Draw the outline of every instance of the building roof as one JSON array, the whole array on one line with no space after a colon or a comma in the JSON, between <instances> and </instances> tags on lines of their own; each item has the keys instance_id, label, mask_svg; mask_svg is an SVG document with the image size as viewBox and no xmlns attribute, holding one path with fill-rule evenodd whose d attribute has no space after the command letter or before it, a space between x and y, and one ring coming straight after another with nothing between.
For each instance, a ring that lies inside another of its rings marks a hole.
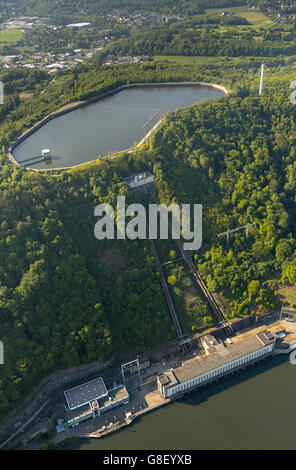
<instances>
[{"instance_id":1,"label":"building roof","mask_svg":"<svg viewBox=\"0 0 296 470\"><path fill-rule=\"evenodd\" d=\"M102 378L98 376L98 378L68 390L64 392L64 393L69 410L73 410L87 404L88 403L93 400L102 398L108 394L105 384Z\"/></svg>"},{"instance_id":2,"label":"building roof","mask_svg":"<svg viewBox=\"0 0 296 470\"><path fill-rule=\"evenodd\" d=\"M203 347L207 353L214 352L219 343L218 342L215 337L209 334L208 334L201 337L201 340Z\"/></svg>"},{"instance_id":3,"label":"building roof","mask_svg":"<svg viewBox=\"0 0 296 470\"><path fill-rule=\"evenodd\" d=\"M274 337L270 331L266 330L265 331L257 333L257 336L264 345L266 345L270 343L270 341L274 339Z\"/></svg>"},{"instance_id":4,"label":"building roof","mask_svg":"<svg viewBox=\"0 0 296 470\"><path fill-rule=\"evenodd\" d=\"M88 404L74 410L65 409L65 418L68 424L70 424L78 420L82 420L91 415L92 414L92 410L89 404Z\"/></svg>"},{"instance_id":5,"label":"building roof","mask_svg":"<svg viewBox=\"0 0 296 470\"><path fill-rule=\"evenodd\" d=\"M77 28L89 26L91 24L88 22L80 22L82 23L78 23L68 24L67 27L79 27Z\"/></svg>"},{"instance_id":6,"label":"building roof","mask_svg":"<svg viewBox=\"0 0 296 470\"><path fill-rule=\"evenodd\" d=\"M148 171L142 171L142 172L132 175L128 177L123 180L128 185L140 180L144 180L147 178L153 177L153 175Z\"/></svg>"},{"instance_id":7,"label":"building roof","mask_svg":"<svg viewBox=\"0 0 296 470\"><path fill-rule=\"evenodd\" d=\"M241 358L251 353L261 349L265 346L274 342L275 340L274 336L269 331L265 331L255 335L234 343L226 347L225 348L221 342L216 348L214 346L214 351L203 357L196 357L187 361L180 366L160 375L159 379L164 388L168 388L176 384L171 382L172 372L178 383L183 383L200 375L222 366L237 359ZM166 378L162 376L167 376L167 380Z\"/></svg>"},{"instance_id":8,"label":"building roof","mask_svg":"<svg viewBox=\"0 0 296 470\"><path fill-rule=\"evenodd\" d=\"M159 380L162 386L167 387L169 387L177 384L178 382L175 375L173 370L161 374L159 377Z\"/></svg>"},{"instance_id":9,"label":"building roof","mask_svg":"<svg viewBox=\"0 0 296 470\"><path fill-rule=\"evenodd\" d=\"M105 398L99 403L100 407L107 406L115 403L121 400L130 398L127 390L125 386L120 386L113 389L109 390L109 396Z\"/></svg>"}]
</instances>

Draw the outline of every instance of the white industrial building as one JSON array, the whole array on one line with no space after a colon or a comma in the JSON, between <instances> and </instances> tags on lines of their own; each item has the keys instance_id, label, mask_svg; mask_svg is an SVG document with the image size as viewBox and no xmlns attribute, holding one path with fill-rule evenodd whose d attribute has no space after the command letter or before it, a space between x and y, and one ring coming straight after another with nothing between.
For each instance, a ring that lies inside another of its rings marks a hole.
<instances>
[{"instance_id":1,"label":"white industrial building","mask_svg":"<svg viewBox=\"0 0 296 470\"><path fill-rule=\"evenodd\" d=\"M64 392L67 405L65 408L65 420L68 427L73 427L89 419L91 419L120 406L129 403L129 393L124 385L115 386L108 391L101 376L91 381L78 386Z\"/></svg>"},{"instance_id":2,"label":"white industrial building","mask_svg":"<svg viewBox=\"0 0 296 470\"><path fill-rule=\"evenodd\" d=\"M236 342L218 342L213 336L209 335L204 336L201 340L205 351L205 356L201 357L196 357L182 364L182 366L172 369L167 372L160 374L157 378L158 384L158 388L163 398L173 398L186 392L192 390L209 383L229 373L242 368L272 354L275 346L275 337L268 331L267 330Z\"/></svg>"},{"instance_id":3,"label":"white industrial building","mask_svg":"<svg viewBox=\"0 0 296 470\"><path fill-rule=\"evenodd\" d=\"M90 26L91 24L88 22L80 22L82 23L78 23L68 24L67 27L70 28L77 29L86 28Z\"/></svg>"},{"instance_id":4,"label":"white industrial building","mask_svg":"<svg viewBox=\"0 0 296 470\"><path fill-rule=\"evenodd\" d=\"M129 177L124 179L124 181L130 188L134 190L138 190L145 189L152 186L153 185L154 177L149 171L145 171Z\"/></svg>"}]
</instances>

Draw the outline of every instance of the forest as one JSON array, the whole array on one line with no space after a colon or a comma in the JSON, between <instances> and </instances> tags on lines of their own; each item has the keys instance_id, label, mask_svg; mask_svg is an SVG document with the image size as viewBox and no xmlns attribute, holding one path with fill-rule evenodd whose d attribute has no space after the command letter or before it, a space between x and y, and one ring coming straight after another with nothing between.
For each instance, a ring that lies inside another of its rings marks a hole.
<instances>
[{"instance_id":1,"label":"forest","mask_svg":"<svg viewBox=\"0 0 296 470\"><path fill-rule=\"evenodd\" d=\"M121 12L128 12L136 10L146 10L161 13L167 13L176 12L184 14L197 14L203 12L205 8L231 6L235 6L244 4L243 0L182 0L176 3L176 0L75 0L75 3L71 0L60 0L58 3L54 0L11 0L11 3L16 3L23 12L28 14L32 13L40 15L58 16L59 15L70 15L78 12L82 9L89 15L100 15L115 9Z\"/></svg>"},{"instance_id":2,"label":"forest","mask_svg":"<svg viewBox=\"0 0 296 470\"><path fill-rule=\"evenodd\" d=\"M296 166L295 161L296 121L295 107L289 101L289 84L295 77L294 56L296 49L294 31L285 34L275 29L257 34L222 32L214 24L200 30L194 18L187 29L174 24L166 28L148 30L140 35L136 32L110 46L91 60L72 69L59 72L53 76L42 70L1 69L0 76L5 88L5 102L0 108L0 336L5 346L5 365L1 366L0 389L0 418L19 405L41 380L55 370L108 358L116 359L125 354L137 354L175 339L175 333L167 310L154 260L147 241L97 241L94 236L94 207L102 201L115 205L117 195L127 195L127 203L134 200L122 178L147 168L155 175L155 189L162 203L203 203L203 246L193 257L199 272L229 319L237 319L252 313L263 314L279 308L278 285L296 286L295 191ZM64 172L36 173L14 165L6 158L9 145L26 129L49 113L71 102L87 99L124 84L156 82L203 81L219 83L227 87L231 93L218 100L201 102L188 108L169 112L162 124L150 140L132 154L121 154L115 159L106 159ZM204 298L194 288L185 266L175 263L165 269L168 282L189 332L200 333L216 323ZM158 60L139 65L102 66L104 56L110 53L216 57L212 62L180 63ZM72 15L77 7L87 9L88 15L107 8L107 2L86 0L74 2L62 0L55 15ZM111 0L108 7L123 8L140 6L160 12L171 11L172 0L149 2ZM229 1L212 2L185 0L180 3L181 12L196 14L209 6L231 6ZM25 0L23 13L47 15L55 2L43 0ZM231 236L230 244L219 238L217 233L249 223L253 224L248 239L244 231ZM162 261L173 260L177 257L175 246L159 244ZM258 97L258 80L263 55L266 66L266 80L262 97ZM242 4L233 0L232 5Z\"/></svg>"},{"instance_id":3,"label":"forest","mask_svg":"<svg viewBox=\"0 0 296 470\"><path fill-rule=\"evenodd\" d=\"M273 287L277 277L295 286L296 258L294 207L296 191L293 182L295 174L295 151L293 143L295 136L295 109L278 89L274 95L260 99L252 94L242 97L229 97L179 112L170 113L165 127L156 134L151 145L151 150L158 162L158 169L164 180L159 186L160 199L193 202L197 200L204 204L204 247L195 257L199 272L212 292L216 292L229 319L254 312L265 313L275 309L277 301ZM255 224L248 239L244 232L232 236L229 246L217 237L219 232L244 225L249 222ZM206 171L212 182L212 193L216 182L219 188L217 200L208 198L209 187L201 185L201 167ZM198 191L194 182L199 181ZM210 131L211 139L206 138Z\"/></svg>"},{"instance_id":4,"label":"forest","mask_svg":"<svg viewBox=\"0 0 296 470\"><path fill-rule=\"evenodd\" d=\"M179 30L178 25L170 28L156 28L140 33L136 32L132 33L129 37L113 43L105 49L104 55L112 54L121 55L172 55L195 56L226 56L230 57L247 56L274 57L281 55L296 55L296 47L295 34L275 35L272 31L268 30L262 39L262 33L246 32L235 34L226 31L222 32L212 27L213 26L200 29L193 28L183 29Z\"/></svg>"},{"instance_id":5,"label":"forest","mask_svg":"<svg viewBox=\"0 0 296 470\"><path fill-rule=\"evenodd\" d=\"M163 125L149 142L133 154L123 154L114 160L105 159L58 175L41 175L12 165L5 156L8 143L32 118L35 109L35 117L63 102L63 95L55 88L50 101L47 93L23 103L1 125L2 150L0 180L0 259L0 336L5 345L6 359L0 381L1 417L18 404L36 383L51 372L71 365L90 362L97 358L113 357L127 351L139 352L174 338L174 331L167 312L152 254L146 241L98 242L93 235L93 209L100 201L114 204L118 194L125 194L131 202L132 195L122 181L126 175L148 168L156 177L155 186L161 202L203 203L204 207L204 238L202 250L195 255L198 270L211 290L218 296L228 317L235 318L254 312L263 313L274 309L276 305L273 284L276 274L287 284L296 285L296 258L294 210L295 200L295 109L289 102L289 91L286 79L272 76L262 98L250 87L235 87L232 81L243 73L240 69L224 71L217 66L206 70L212 79L232 84L233 93L216 101L206 101L182 110L169 112ZM106 70L95 73L95 66L89 64L89 71L82 67L71 98L76 96L89 80L89 94L128 81L138 81L139 70L133 66L113 68L112 81ZM195 300L192 309L190 298L182 299L182 291L189 282L181 268L167 271L168 280L188 315L188 327L194 331L212 324L211 315L203 299ZM168 79L202 78L202 68L164 64L152 64L141 68L141 79L160 81ZM220 231L249 222L256 223L247 241L244 233L234 236L229 247L217 238L217 226ZM70 76L63 86L71 88Z\"/></svg>"},{"instance_id":6,"label":"forest","mask_svg":"<svg viewBox=\"0 0 296 470\"><path fill-rule=\"evenodd\" d=\"M135 353L164 342L174 337L152 256L147 243L125 241L113 243L98 242L93 235L94 219L93 210L99 201L113 203L116 195L127 192L122 180L121 165L102 162L92 168L85 167L82 171L63 174L60 178L48 178L9 164L1 157L0 292L0 336L5 346L5 364L1 370L0 387L1 416L21 401L31 386L55 369L95 361L98 357L107 358L127 351Z\"/></svg>"}]
</instances>

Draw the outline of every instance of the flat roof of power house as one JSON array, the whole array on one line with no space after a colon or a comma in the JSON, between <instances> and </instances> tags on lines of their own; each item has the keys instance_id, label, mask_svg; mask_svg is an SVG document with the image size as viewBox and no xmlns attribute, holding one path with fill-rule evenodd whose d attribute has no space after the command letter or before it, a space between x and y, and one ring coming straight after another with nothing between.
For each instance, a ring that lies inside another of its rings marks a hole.
<instances>
[{"instance_id":1,"label":"flat roof of power house","mask_svg":"<svg viewBox=\"0 0 296 470\"><path fill-rule=\"evenodd\" d=\"M108 392L102 377L99 377L91 381L75 387L64 392L64 393L69 410L73 410L80 407L85 405L93 400L102 398L108 395Z\"/></svg>"},{"instance_id":2,"label":"flat roof of power house","mask_svg":"<svg viewBox=\"0 0 296 470\"><path fill-rule=\"evenodd\" d=\"M266 330L241 340L226 347L221 343L214 347L213 348L214 351L203 357L195 357L183 363L183 365L173 369L160 375L159 379L164 388L168 388L177 383L183 383L195 377L208 372L218 367L224 366L226 364L261 349L265 346L274 342L275 338L270 331Z\"/></svg>"}]
</instances>

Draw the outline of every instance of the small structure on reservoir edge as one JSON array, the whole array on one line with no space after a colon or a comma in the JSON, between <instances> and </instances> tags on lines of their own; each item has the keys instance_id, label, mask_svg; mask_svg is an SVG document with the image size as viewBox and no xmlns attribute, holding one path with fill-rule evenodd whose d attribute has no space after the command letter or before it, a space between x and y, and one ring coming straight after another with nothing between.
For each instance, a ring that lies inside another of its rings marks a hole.
<instances>
[{"instance_id":1,"label":"small structure on reservoir edge","mask_svg":"<svg viewBox=\"0 0 296 470\"><path fill-rule=\"evenodd\" d=\"M50 153L50 149L43 149L42 152L42 156L44 160L50 159L51 157Z\"/></svg>"},{"instance_id":2,"label":"small structure on reservoir edge","mask_svg":"<svg viewBox=\"0 0 296 470\"><path fill-rule=\"evenodd\" d=\"M140 191L150 189L153 185L154 177L149 171L145 171L145 172L138 173L129 177L125 178L124 181L130 188L136 191Z\"/></svg>"}]
</instances>

